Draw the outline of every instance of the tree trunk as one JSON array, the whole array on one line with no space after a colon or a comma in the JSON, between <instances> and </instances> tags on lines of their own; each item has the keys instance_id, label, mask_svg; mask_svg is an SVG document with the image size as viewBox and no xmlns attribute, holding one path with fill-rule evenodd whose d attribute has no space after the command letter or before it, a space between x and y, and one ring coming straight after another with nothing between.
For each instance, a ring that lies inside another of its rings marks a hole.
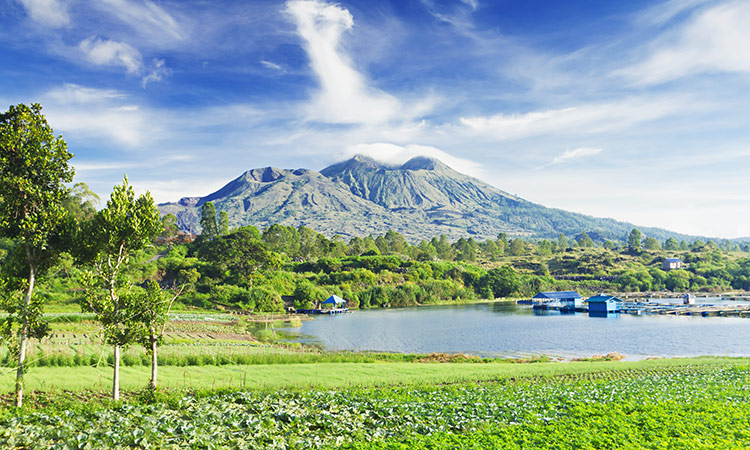
<instances>
[{"instance_id":1,"label":"tree trunk","mask_svg":"<svg viewBox=\"0 0 750 450\"><path fill-rule=\"evenodd\" d=\"M29 265L29 284L22 313L23 324L19 333L19 355L15 386L16 396L16 407L21 407L23 402L23 394L26 350L29 333L29 328L28 315L35 282L35 268L32 263L30 250L27 244L26 249Z\"/></svg>"},{"instance_id":2,"label":"tree trunk","mask_svg":"<svg viewBox=\"0 0 750 450\"><path fill-rule=\"evenodd\" d=\"M150 384L152 389L155 389L157 385L157 374L158 370L157 353L157 341L156 336L152 335L151 334L150 338L152 362L151 379Z\"/></svg>"},{"instance_id":3,"label":"tree trunk","mask_svg":"<svg viewBox=\"0 0 750 450\"><path fill-rule=\"evenodd\" d=\"M114 364L113 385L112 396L113 400L119 400L120 395L119 388L119 375L120 353L120 346L115 344L114 349Z\"/></svg>"}]
</instances>

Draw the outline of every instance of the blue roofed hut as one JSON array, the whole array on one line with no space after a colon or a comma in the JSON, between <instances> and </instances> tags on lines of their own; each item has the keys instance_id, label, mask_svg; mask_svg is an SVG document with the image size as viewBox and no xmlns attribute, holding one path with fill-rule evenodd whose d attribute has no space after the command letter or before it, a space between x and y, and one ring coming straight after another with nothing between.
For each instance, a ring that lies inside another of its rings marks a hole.
<instances>
[{"instance_id":1,"label":"blue roofed hut","mask_svg":"<svg viewBox=\"0 0 750 450\"><path fill-rule=\"evenodd\" d=\"M331 296L320 304L326 307L330 307L334 309L339 309L344 308L347 302L343 299L335 295L331 295Z\"/></svg>"},{"instance_id":2,"label":"blue roofed hut","mask_svg":"<svg viewBox=\"0 0 750 450\"><path fill-rule=\"evenodd\" d=\"M604 315L615 312L617 311L622 303L622 300L614 296L604 294L600 294L589 298L586 301L590 315Z\"/></svg>"},{"instance_id":3,"label":"blue roofed hut","mask_svg":"<svg viewBox=\"0 0 750 450\"><path fill-rule=\"evenodd\" d=\"M555 292L540 292L531 299L537 302L553 304L565 308L573 309L582 307L583 303L583 297L575 291L557 291Z\"/></svg>"}]
</instances>

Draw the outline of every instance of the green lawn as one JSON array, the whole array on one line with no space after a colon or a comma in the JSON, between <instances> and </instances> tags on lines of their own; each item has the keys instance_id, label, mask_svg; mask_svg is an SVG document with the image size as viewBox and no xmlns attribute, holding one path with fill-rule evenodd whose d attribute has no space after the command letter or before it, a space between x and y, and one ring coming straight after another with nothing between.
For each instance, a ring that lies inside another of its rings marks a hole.
<instances>
[{"instance_id":1,"label":"green lawn","mask_svg":"<svg viewBox=\"0 0 750 450\"><path fill-rule=\"evenodd\" d=\"M342 448L362 450L389 449L568 449L572 450L637 449L750 449L750 367L746 359L703 358L695 360L667 360L635 362L511 364L330 363L276 366L170 368L165 380L181 385L210 388L212 379L237 386L244 381L251 388L193 392L180 390L163 392L152 398L142 393L116 403L85 393L38 394L36 405L20 409L0 407L0 448L27 449L47 448L66 449L132 448L137 449L305 449ZM69 381L81 372L80 367L43 370L37 374L58 377L57 381ZM498 378L495 382L440 384L461 379ZM122 372L131 383L144 376L143 370ZM387 383L384 387L346 387L352 381L362 385ZM278 385L298 389L261 389ZM258 378L249 382L242 374ZM178 371L184 371L182 385ZM95 379L99 372L87 374Z\"/></svg>"},{"instance_id":2,"label":"green lawn","mask_svg":"<svg viewBox=\"0 0 750 450\"><path fill-rule=\"evenodd\" d=\"M250 389L287 389L360 387L394 385L419 385L541 376L545 377L618 371L647 370L671 367L700 366L712 365L750 367L750 359L704 357L691 359L665 359L630 362L584 362L517 364L503 363L422 363L379 362L371 363L332 363L196 366L179 367L167 366L159 368L159 382L161 387L199 389L224 388L228 387ZM112 369L105 367L85 367L37 367L30 369L26 376L27 387L31 390L45 391L54 390L108 390L111 383ZM121 385L124 390L135 390L146 386L150 376L150 367L144 366L121 367ZM0 392L11 392L14 386L15 372L10 369L3 369L0 379Z\"/></svg>"}]
</instances>

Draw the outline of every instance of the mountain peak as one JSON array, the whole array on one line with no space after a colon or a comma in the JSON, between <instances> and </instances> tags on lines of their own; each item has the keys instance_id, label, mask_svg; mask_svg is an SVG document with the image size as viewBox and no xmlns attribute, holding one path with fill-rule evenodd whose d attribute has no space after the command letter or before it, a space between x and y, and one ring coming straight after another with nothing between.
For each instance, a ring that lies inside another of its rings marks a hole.
<instances>
[{"instance_id":1,"label":"mountain peak","mask_svg":"<svg viewBox=\"0 0 750 450\"><path fill-rule=\"evenodd\" d=\"M442 170L450 168L436 158L425 156L417 156L412 158L403 164L400 168L403 170L428 170L435 171Z\"/></svg>"}]
</instances>

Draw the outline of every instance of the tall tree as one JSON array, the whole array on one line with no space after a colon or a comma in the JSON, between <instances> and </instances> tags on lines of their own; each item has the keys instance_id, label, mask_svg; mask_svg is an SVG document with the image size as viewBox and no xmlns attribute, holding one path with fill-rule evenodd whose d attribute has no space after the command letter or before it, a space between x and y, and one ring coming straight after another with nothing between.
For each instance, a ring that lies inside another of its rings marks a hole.
<instances>
[{"instance_id":1,"label":"tall tree","mask_svg":"<svg viewBox=\"0 0 750 450\"><path fill-rule=\"evenodd\" d=\"M221 211L219 216L218 227L218 234L222 236L229 234L229 226L228 213L225 211Z\"/></svg>"},{"instance_id":2,"label":"tall tree","mask_svg":"<svg viewBox=\"0 0 750 450\"><path fill-rule=\"evenodd\" d=\"M202 229L201 234L201 239L209 241L219 235L219 231L217 222L215 205L211 202L206 202L201 209L201 217L200 224Z\"/></svg>"},{"instance_id":3,"label":"tall tree","mask_svg":"<svg viewBox=\"0 0 750 450\"><path fill-rule=\"evenodd\" d=\"M139 333L135 333L151 355L152 363L150 386L154 390L157 386L158 365L157 354L157 348L163 337L171 307L184 290L194 284L200 276L195 268L180 271L181 285L177 286L170 290L163 290L157 282L151 279L146 288L138 297L136 302L138 313L134 320L143 327Z\"/></svg>"},{"instance_id":4,"label":"tall tree","mask_svg":"<svg viewBox=\"0 0 750 450\"><path fill-rule=\"evenodd\" d=\"M631 250L640 250L641 246L642 233L636 228L633 228L630 233L627 240L628 245Z\"/></svg>"},{"instance_id":5,"label":"tall tree","mask_svg":"<svg viewBox=\"0 0 750 450\"><path fill-rule=\"evenodd\" d=\"M86 294L82 302L82 309L95 313L102 325L107 343L113 346L114 354L114 369L112 395L115 400L119 400L119 368L121 347L129 344L138 338L138 325L135 318L140 311L138 296L132 292L133 281L123 275L123 271L133 253L150 245L152 240L162 232L162 226L158 211L149 192L136 198L134 190L129 184L127 177L124 177L123 184L115 186L106 207L97 213L92 220L83 224L80 237L76 244L76 255L81 262L91 265L92 269L86 272L83 278Z\"/></svg>"},{"instance_id":6,"label":"tall tree","mask_svg":"<svg viewBox=\"0 0 750 450\"><path fill-rule=\"evenodd\" d=\"M2 325L3 335L12 342L18 358L15 389L16 393L16 406L22 406L26 350L29 337L43 337L47 331L47 326L42 319L42 300L34 295L35 284L38 278L43 275L59 254L64 240L61 236L68 221L68 215L62 204L68 195L64 183L72 181L74 170L67 164L72 155L62 137L56 137L41 112L42 107L38 104L27 105L19 104L0 115L0 235L18 240L19 244L12 273L2 282L5 292L3 305L8 314ZM4 264L4 269L12 266Z\"/></svg>"}]
</instances>

